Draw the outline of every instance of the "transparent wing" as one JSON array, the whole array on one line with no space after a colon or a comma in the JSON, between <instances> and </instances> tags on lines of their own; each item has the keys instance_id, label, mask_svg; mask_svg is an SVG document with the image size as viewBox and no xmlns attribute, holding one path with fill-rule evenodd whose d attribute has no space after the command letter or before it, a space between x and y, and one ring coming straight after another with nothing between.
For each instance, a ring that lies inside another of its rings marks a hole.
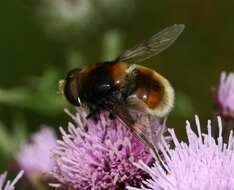
<instances>
[{"instance_id":1,"label":"transparent wing","mask_svg":"<svg viewBox=\"0 0 234 190\"><path fill-rule=\"evenodd\" d=\"M182 32L184 30L185 26L186 25L180 24L176 24L171 26L164 29L158 33L157 33L148 39L137 45L133 48L126 51L120 56L116 59L116 61L123 62L134 63L138 63L150 58L160 53L166 49L171 45L172 45Z\"/></svg>"},{"instance_id":2,"label":"transparent wing","mask_svg":"<svg viewBox=\"0 0 234 190\"><path fill-rule=\"evenodd\" d=\"M164 170L167 171L166 167L160 155L156 145L151 137L147 136L153 134L149 134L149 131L143 130L142 126L141 126L134 121L128 110L124 105L119 102L118 105L116 101L113 105L114 106L109 107L109 111L110 111L116 115L134 135L137 139L150 148L153 152L159 163ZM155 133L155 131L152 131L152 128L150 132Z\"/></svg>"}]
</instances>

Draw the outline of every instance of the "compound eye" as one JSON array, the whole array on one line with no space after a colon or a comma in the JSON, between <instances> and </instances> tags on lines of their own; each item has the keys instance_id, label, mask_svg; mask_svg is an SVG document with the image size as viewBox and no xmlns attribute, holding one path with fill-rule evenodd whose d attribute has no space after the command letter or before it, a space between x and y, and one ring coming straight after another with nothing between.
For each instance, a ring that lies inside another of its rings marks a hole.
<instances>
[{"instance_id":1,"label":"compound eye","mask_svg":"<svg viewBox=\"0 0 234 190\"><path fill-rule=\"evenodd\" d=\"M76 106L80 106L80 101L78 91L78 85L80 76L79 75L81 69L77 68L72 70L68 73L63 86L64 86L64 94L67 100L72 104Z\"/></svg>"},{"instance_id":2,"label":"compound eye","mask_svg":"<svg viewBox=\"0 0 234 190\"><path fill-rule=\"evenodd\" d=\"M64 94L67 100L72 104L76 106L80 106L80 101L78 91L78 83L77 78L69 78L71 79L66 79L65 85L64 88Z\"/></svg>"}]
</instances>

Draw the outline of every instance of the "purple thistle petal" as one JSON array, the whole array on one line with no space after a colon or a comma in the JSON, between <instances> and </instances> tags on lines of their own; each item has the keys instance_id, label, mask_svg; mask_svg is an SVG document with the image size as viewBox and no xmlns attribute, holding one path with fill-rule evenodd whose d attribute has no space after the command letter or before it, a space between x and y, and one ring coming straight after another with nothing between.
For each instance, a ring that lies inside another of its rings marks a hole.
<instances>
[{"instance_id":1,"label":"purple thistle petal","mask_svg":"<svg viewBox=\"0 0 234 190\"><path fill-rule=\"evenodd\" d=\"M216 99L219 110L219 113L226 118L234 118L234 79L234 73L227 74L224 72L221 73L221 74L219 87L217 91Z\"/></svg>"},{"instance_id":2,"label":"purple thistle petal","mask_svg":"<svg viewBox=\"0 0 234 190\"><path fill-rule=\"evenodd\" d=\"M189 121L186 122L186 130L188 139L188 143L180 142L177 138L173 129L168 130L175 146L175 149L170 149L166 143L162 143L161 149L165 159L164 161L167 166L167 172L156 162L153 167L150 167L142 161L135 164L138 168L140 168L151 176L151 179L145 180L141 188L127 187L128 190L184 190L219 190L223 189L232 190L234 189L234 156L233 151L234 145L233 132L231 131L228 142L228 144L223 143L221 118L218 116L219 137L216 140L211 134L211 121L208 121L207 127L208 131L207 133L202 133L200 123L198 117L195 117L198 135L192 130Z\"/></svg>"}]
</instances>

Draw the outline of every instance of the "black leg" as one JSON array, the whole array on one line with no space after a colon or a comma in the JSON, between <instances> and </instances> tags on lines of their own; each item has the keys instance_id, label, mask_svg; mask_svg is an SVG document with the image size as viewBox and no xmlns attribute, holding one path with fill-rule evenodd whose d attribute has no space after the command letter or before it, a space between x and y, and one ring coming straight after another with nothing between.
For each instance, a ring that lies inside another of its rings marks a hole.
<instances>
[{"instance_id":1,"label":"black leg","mask_svg":"<svg viewBox=\"0 0 234 190\"><path fill-rule=\"evenodd\" d=\"M86 116L86 119L92 119L97 120L97 116L100 110L95 106L90 109L90 113Z\"/></svg>"},{"instance_id":2,"label":"black leg","mask_svg":"<svg viewBox=\"0 0 234 190\"><path fill-rule=\"evenodd\" d=\"M116 119L116 115L111 111L110 110L109 117L112 121L113 120Z\"/></svg>"}]
</instances>

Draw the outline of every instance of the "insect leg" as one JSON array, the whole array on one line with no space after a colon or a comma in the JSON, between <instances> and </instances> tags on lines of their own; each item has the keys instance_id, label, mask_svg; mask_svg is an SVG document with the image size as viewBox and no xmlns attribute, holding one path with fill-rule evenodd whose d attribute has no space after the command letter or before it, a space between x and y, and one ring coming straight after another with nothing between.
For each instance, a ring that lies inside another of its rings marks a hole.
<instances>
[{"instance_id":1,"label":"insect leg","mask_svg":"<svg viewBox=\"0 0 234 190\"><path fill-rule=\"evenodd\" d=\"M87 114L86 119L98 119L96 117L100 110L98 107L99 106L92 106L90 109L90 111L88 115Z\"/></svg>"}]
</instances>

